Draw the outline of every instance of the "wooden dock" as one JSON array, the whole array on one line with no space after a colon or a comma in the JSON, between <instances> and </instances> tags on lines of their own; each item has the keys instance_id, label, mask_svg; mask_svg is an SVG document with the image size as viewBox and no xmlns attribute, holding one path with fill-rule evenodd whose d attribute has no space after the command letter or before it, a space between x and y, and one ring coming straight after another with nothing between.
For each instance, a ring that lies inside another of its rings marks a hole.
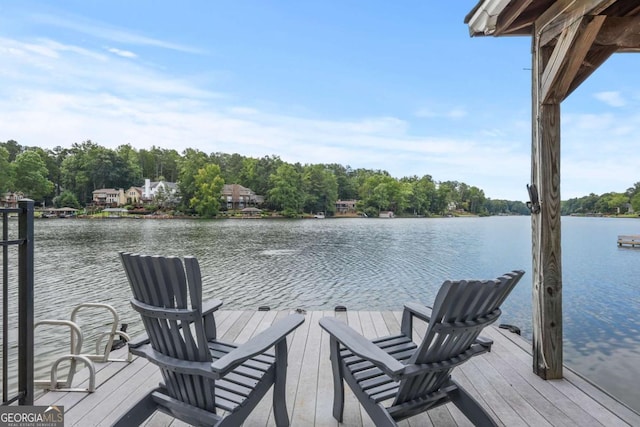
<instances>
[{"instance_id":1,"label":"wooden dock","mask_svg":"<svg viewBox=\"0 0 640 427\"><path fill-rule=\"evenodd\" d=\"M618 246L624 246L639 247L640 249L640 235L619 235L617 241Z\"/></svg>"},{"instance_id":2,"label":"wooden dock","mask_svg":"<svg viewBox=\"0 0 640 427\"><path fill-rule=\"evenodd\" d=\"M530 345L519 336L490 326L483 335L495 340L492 351L472 359L454 371L454 377L489 410L496 421L505 426L640 426L640 416L566 368L564 379L545 381L533 374ZM328 336L317 324L322 316L337 316L368 337L384 336L399 330L401 312L389 312L352 311L346 312L314 311L306 313L306 322L296 330L289 341L289 358L287 384L287 406L292 426L339 426L332 416L332 385ZM158 369L140 357L130 363L116 362L96 365L98 390L91 394L79 392L47 392L36 400L35 405L63 405L65 410L65 426L109 426L143 395L162 380ZM224 340L243 342L267 327L277 319L287 315L285 311L221 311L216 316L219 334ZM451 403L401 422L400 426L467 426L472 425ZM372 422L361 408L354 396L347 391L343 426L373 426ZM270 392L254 411L243 426L274 426ZM157 413L144 424L149 427L171 426L175 427L187 425L161 413ZM416 321L416 332L419 337L425 328ZM83 378L81 372L76 375L76 386Z\"/></svg>"}]
</instances>

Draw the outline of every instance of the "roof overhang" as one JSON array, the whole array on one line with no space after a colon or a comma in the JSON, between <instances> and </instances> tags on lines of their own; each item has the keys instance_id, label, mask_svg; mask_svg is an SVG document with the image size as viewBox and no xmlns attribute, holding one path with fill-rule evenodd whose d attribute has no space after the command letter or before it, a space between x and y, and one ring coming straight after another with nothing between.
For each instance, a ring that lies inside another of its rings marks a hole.
<instances>
[{"instance_id":1,"label":"roof overhang","mask_svg":"<svg viewBox=\"0 0 640 427\"><path fill-rule=\"evenodd\" d=\"M480 0L465 18L465 22L468 26L471 36L502 36L527 35L535 37L536 49L548 49L552 66L545 68L542 82L544 90L542 102L547 103L561 102L615 52L640 52L640 1L636 0Z\"/></svg>"},{"instance_id":2,"label":"roof overhang","mask_svg":"<svg viewBox=\"0 0 640 427\"><path fill-rule=\"evenodd\" d=\"M497 24L498 16L510 2L510 0L488 0L486 1L482 1L475 6L473 10L469 13L465 19L465 23L468 24L470 33L472 36L477 35L491 35L495 33Z\"/></svg>"}]
</instances>

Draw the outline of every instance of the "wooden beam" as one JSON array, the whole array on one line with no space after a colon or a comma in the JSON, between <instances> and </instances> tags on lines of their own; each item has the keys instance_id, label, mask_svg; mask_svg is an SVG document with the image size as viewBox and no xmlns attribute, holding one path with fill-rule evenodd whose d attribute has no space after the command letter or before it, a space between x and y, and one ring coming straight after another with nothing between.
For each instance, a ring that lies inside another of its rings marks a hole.
<instances>
[{"instance_id":1,"label":"wooden beam","mask_svg":"<svg viewBox=\"0 0 640 427\"><path fill-rule=\"evenodd\" d=\"M586 15L597 15L617 0L558 0L536 19L534 28L536 32L545 34L540 37L540 46L545 46L561 34L563 31L577 20Z\"/></svg>"},{"instance_id":2,"label":"wooden beam","mask_svg":"<svg viewBox=\"0 0 640 427\"><path fill-rule=\"evenodd\" d=\"M596 47L594 46L588 54L576 76L574 78L570 85L569 89L565 95L565 99L596 70L616 51L616 47Z\"/></svg>"},{"instance_id":3,"label":"wooden beam","mask_svg":"<svg viewBox=\"0 0 640 427\"><path fill-rule=\"evenodd\" d=\"M595 44L603 46L614 46L619 49L633 49L640 48L640 16L634 16L632 17L608 17L605 22L595 40Z\"/></svg>"},{"instance_id":4,"label":"wooden beam","mask_svg":"<svg viewBox=\"0 0 640 427\"><path fill-rule=\"evenodd\" d=\"M546 62L545 67L541 70L542 74L539 80L539 86L540 90L539 97L539 102L543 104L549 102L549 95L557 80L570 54L570 50L579 34L581 24L583 17L581 17L563 31L558 40L558 42L555 46L550 57Z\"/></svg>"},{"instance_id":5,"label":"wooden beam","mask_svg":"<svg viewBox=\"0 0 640 427\"><path fill-rule=\"evenodd\" d=\"M513 0L507 7L498 17L496 25L496 30L495 34L501 34L508 30L515 20L520 17L523 12L529 7L533 0Z\"/></svg>"},{"instance_id":6,"label":"wooden beam","mask_svg":"<svg viewBox=\"0 0 640 427\"><path fill-rule=\"evenodd\" d=\"M531 170L532 184L537 187L540 204L540 212L532 214L533 296L533 372L545 379L557 379L563 376L562 306L561 230L560 225L560 103L543 104L541 97L541 79L552 55L551 48L539 45L539 37L533 37L532 132L532 166Z\"/></svg>"},{"instance_id":7,"label":"wooden beam","mask_svg":"<svg viewBox=\"0 0 640 427\"><path fill-rule=\"evenodd\" d=\"M563 55L560 59L562 63L560 67L549 71L555 74L547 76L548 81L544 80L545 75L547 74L548 66L543 75L543 83L541 97L543 103L548 103L561 102L566 98L574 80L581 68L584 60L592 47L595 39L599 32L603 24L607 18L601 14L593 17L583 18L572 25L561 35L559 41L554 50L554 54L561 49L566 39L572 38L569 48L563 52L558 53ZM575 34L571 34L575 25L579 26Z\"/></svg>"},{"instance_id":8,"label":"wooden beam","mask_svg":"<svg viewBox=\"0 0 640 427\"><path fill-rule=\"evenodd\" d=\"M619 17L628 16L632 16L637 15L640 11L640 4L638 4L637 0L618 0L605 10L603 11L605 15L610 16Z\"/></svg>"}]
</instances>

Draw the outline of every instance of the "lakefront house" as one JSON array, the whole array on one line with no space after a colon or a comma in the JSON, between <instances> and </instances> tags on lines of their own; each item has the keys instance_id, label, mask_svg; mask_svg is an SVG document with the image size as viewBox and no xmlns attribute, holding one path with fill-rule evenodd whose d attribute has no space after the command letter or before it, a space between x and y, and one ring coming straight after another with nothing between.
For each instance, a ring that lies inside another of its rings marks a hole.
<instances>
[{"instance_id":1,"label":"lakefront house","mask_svg":"<svg viewBox=\"0 0 640 427\"><path fill-rule=\"evenodd\" d=\"M162 181L153 182L149 179L145 179L144 187L131 186L126 192L122 189L105 188L94 190L92 200L94 205L106 207L120 207L129 204L133 205L161 200L163 202L179 202L178 189L177 183Z\"/></svg>"},{"instance_id":2,"label":"lakefront house","mask_svg":"<svg viewBox=\"0 0 640 427\"><path fill-rule=\"evenodd\" d=\"M264 196L257 195L250 189L238 184L224 184L222 191L222 199L226 204L227 209L242 209L253 206L255 207L264 203Z\"/></svg>"},{"instance_id":3,"label":"lakefront house","mask_svg":"<svg viewBox=\"0 0 640 427\"><path fill-rule=\"evenodd\" d=\"M92 191L92 200L93 204L97 206L112 207L116 207L121 206L126 204L127 200L125 193L123 189L104 188Z\"/></svg>"}]
</instances>

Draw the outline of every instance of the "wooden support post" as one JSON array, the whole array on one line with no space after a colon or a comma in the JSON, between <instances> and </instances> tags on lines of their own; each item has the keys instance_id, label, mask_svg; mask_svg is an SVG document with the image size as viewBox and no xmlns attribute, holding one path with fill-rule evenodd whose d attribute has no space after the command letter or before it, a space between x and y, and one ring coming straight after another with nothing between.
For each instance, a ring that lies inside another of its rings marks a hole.
<instances>
[{"instance_id":1,"label":"wooden support post","mask_svg":"<svg viewBox=\"0 0 640 427\"><path fill-rule=\"evenodd\" d=\"M561 258L560 188L560 101L544 104L542 97L542 78L552 53L552 48L541 46L539 36L533 35L533 67L532 91L533 107L532 170L531 174L532 182L537 188L540 202L540 212L532 214L533 298L533 372L545 379L553 379L562 378L563 358L562 337L562 281Z\"/></svg>"}]
</instances>

